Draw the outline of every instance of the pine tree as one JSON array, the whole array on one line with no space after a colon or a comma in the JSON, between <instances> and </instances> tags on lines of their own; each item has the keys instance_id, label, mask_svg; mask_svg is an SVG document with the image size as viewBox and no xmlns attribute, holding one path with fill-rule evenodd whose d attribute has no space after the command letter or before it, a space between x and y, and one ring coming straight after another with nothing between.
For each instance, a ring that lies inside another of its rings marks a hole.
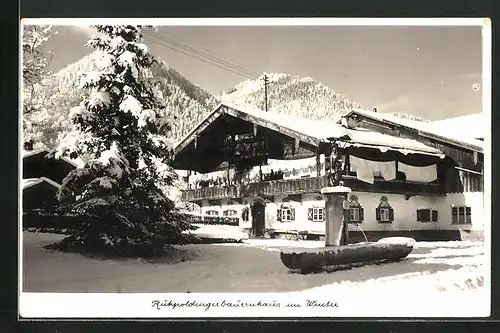
<instances>
[{"instance_id":1,"label":"pine tree","mask_svg":"<svg viewBox=\"0 0 500 333\"><path fill-rule=\"evenodd\" d=\"M154 61L142 41L141 26L96 26L98 34L90 39L87 46L104 51L98 70L85 73L83 77L83 87L91 94L70 112L74 130L59 147L59 154L68 154L72 157L86 156L91 158L83 168L72 171L64 180L57 196L64 210L87 217L78 230L64 242L63 247L67 249L80 246L97 250L108 250L127 256L143 256L162 252L166 244L178 243L183 237L183 231L192 229L187 217L178 211L162 189L173 184L176 175L166 164L171 157L171 151L165 137L170 127L161 116L164 107L153 92L151 82L151 67Z\"/></svg>"}]
</instances>

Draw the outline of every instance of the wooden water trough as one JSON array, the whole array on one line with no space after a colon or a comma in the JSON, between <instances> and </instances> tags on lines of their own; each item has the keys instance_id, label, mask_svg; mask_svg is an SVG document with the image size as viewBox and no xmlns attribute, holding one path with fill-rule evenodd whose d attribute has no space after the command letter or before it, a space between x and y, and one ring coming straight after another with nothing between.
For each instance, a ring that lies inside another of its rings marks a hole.
<instances>
[{"instance_id":1,"label":"wooden water trough","mask_svg":"<svg viewBox=\"0 0 500 333\"><path fill-rule=\"evenodd\" d=\"M382 239L377 242L369 242L357 244L341 245L343 234L347 227L345 221L349 207L349 203L346 199L350 189L341 185L340 186L328 187L322 188L321 193L326 196L325 211L325 247L312 249L303 249L293 248L281 251L281 260L287 268L304 272L327 270L336 266L346 266L350 267L358 265L385 262L398 261L409 255L413 249L415 240L408 238L395 237Z\"/></svg>"},{"instance_id":2,"label":"wooden water trough","mask_svg":"<svg viewBox=\"0 0 500 333\"><path fill-rule=\"evenodd\" d=\"M412 252L413 248L414 240L410 238L398 238L384 238L377 242L354 244L338 246L330 246L319 248L302 248L304 249L296 248L286 249L281 251L281 260L286 267L293 270L299 270L303 272L326 270L339 266L353 266L361 264L368 264L386 262L393 262L401 260L408 256Z\"/></svg>"}]
</instances>

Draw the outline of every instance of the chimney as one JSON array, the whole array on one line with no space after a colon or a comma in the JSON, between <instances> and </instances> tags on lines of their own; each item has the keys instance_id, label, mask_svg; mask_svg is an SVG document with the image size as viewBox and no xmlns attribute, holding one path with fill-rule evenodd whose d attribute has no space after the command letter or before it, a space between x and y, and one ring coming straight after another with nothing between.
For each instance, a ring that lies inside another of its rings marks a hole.
<instances>
[{"instance_id":1,"label":"chimney","mask_svg":"<svg viewBox=\"0 0 500 333\"><path fill-rule=\"evenodd\" d=\"M373 108L373 112L377 112L377 108Z\"/></svg>"}]
</instances>

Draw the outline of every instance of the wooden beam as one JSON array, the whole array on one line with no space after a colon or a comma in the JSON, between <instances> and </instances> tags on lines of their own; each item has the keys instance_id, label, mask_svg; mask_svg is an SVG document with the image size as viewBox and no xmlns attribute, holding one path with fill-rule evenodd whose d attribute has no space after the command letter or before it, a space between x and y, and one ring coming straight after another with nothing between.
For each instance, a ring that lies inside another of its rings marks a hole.
<instances>
[{"instance_id":1,"label":"wooden beam","mask_svg":"<svg viewBox=\"0 0 500 333\"><path fill-rule=\"evenodd\" d=\"M477 174L477 175L481 175L484 173L480 172L471 170L464 168L459 167L455 167L455 169L468 173Z\"/></svg>"},{"instance_id":2,"label":"wooden beam","mask_svg":"<svg viewBox=\"0 0 500 333\"><path fill-rule=\"evenodd\" d=\"M219 105L216 109L212 111L212 113L203 120L200 124L184 137L180 143L174 148L174 155L176 155L192 142L196 136L197 137L201 133L213 122L220 116L226 112L226 107L223 105Z\"/></svg>"},{"instance_id":3,"label":"wooden beam","mask_svg":"<svg viewBox=\"0 0 500 333\"><path fill-rule=\"evenodd\" d=\"M319 150L318 148L316 155L316 176L319 177L321 176L321 164L320 159L321 153L320 155Z\"/></svg>"},{"instance_id":4,"label":"wooden beam","mask_svg":"<svg viewBox=\"0 0 500 333\"><path fill-rule=\"evenodd\" d=\"M325 155L325 174L328 175L331 171L331 151L328 151Z\"/></svg>"},{"instance_id":5,"label":"wooden beam","mask_svg":"<svg viewBox=\"0 0 500 333\"><path fill-rule=\"evenodd\" d=\"M256 136L257 134L258 127L256 123L253 123L253 135Z\"/></svg>"},{"instance_id":6,"label":"wooden beam","mask_svg":"<svg viewBox=\"0 0 500 333\"><path fill-rule=\"evenodd\" d=\"M295 138L293 153L294 156L297 152L298 154L299 149L300 141L298 138Z\"/></svg>"}]
</instances>

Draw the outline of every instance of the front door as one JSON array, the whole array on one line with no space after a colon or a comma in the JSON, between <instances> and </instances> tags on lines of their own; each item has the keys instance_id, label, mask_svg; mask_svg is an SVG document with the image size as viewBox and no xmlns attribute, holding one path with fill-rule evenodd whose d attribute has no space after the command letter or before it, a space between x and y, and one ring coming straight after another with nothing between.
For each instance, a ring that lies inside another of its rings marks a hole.
<instances>
[{"instance_id":1,"label":"front door","mask_svg":"<svg viewBox=\"0 0 500 333\"><path fill-rule=\"evenodd\" d=\"M252 214L252 234L256 237L263 237L265 233L265 205L262 201L257 201L253 203L251 212Z\"/></svg>"}]
</instances>

